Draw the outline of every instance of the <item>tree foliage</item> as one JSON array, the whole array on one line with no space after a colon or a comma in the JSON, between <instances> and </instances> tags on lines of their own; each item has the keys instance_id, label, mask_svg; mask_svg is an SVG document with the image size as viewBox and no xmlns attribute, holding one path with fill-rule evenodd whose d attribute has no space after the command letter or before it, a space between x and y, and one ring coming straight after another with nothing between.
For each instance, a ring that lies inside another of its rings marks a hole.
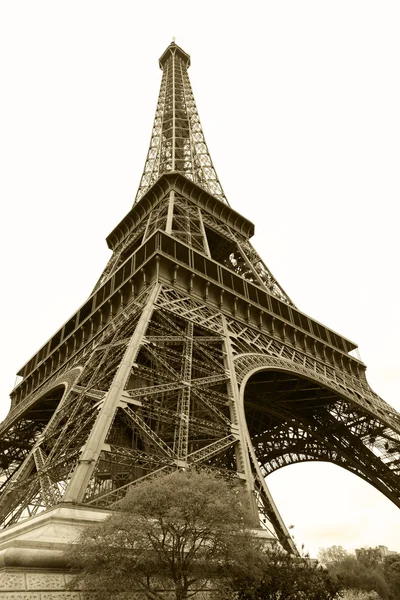
<instances>
[{"instance_id":1,"label":"tree foliage","mask_svg":"<svg viewBox=\"0 0 400 600\"><path fill-rule=\"evenodd\" d=\"M339 578L345 588L368 591L376 591L383 600L389 600L389 591L387 583L383 573L382 567L378 565L371 567L366 566L366 564L358 560L355 556L349 555L340 562L333 565L328 565L329 572Z\"/></svg>"},{"instance_id":2,"label":"tree foliage","mask_svg":"<svg viewBox=\"0 0 400 600\"><path fill-rule=\"evenodd\" d=\"M380 600L380 596L374 591L347 590L341 593L341 600Z\"/></svg>"},{"instance_id":3,"label":"tree foliage","mask_svg":"<svg viewBox=\"0 0 400 600\"><path fill-rule=\"evenodd\" d=\"M226 584L230 578L257 573L260 542L247 530L251 523L246 497L241 488L212 475L204 473L176 471L172 474L146 481L133 487L115 511L103 522L85 530L77 543L69 547L68 556L71 565L78 573L73 585L91 591L96 598L103 599L147 598L153 600L172 598L184 600L211 586ZM166 596L165 590L171 590Z\"/></svg>"},{"instance_id":4,"label":"tree foliage","mask_svg":"<svg viewBox=\"0 0 400 600\"><path fill-rule=\"evenodd\" d=\"M383 563L383 571L387 582L389 587L389 592L390 600L400 600L400 554L393 554L385 557Z\"/></svg>"},{"instance_id":5,"label":"tree foliage","mask_svg":"<svg viewBox=\"0 0 400 600\"><path fill-rule=\"evenodd\" d=\"M353 593L353 596L343 596L363 600L370 597L361 594L361 592L376 594L372 598L377 597L383 600L400 600L400 555L396 554L383 557L379 548L364 548L357 550L356 555L348 553L340 546L335 546L320 551L319 558L333 576L337 577L346 590L345 594Z\"/></svg>"},{"instance_id":6,"label":"tree foliage","mask_svg":"<svg viewBox=\"0 0 400 600\"><path fill-rule=\"evenodd\" d=\"M320 549L318 555L318 559L321 564L325 566L342 561L348 554L346 550L342 546L334 545L327 548Z\"/></svg>"},{"instance_id":7,"label":"tree foliage","mask_svg":"<svg viewBox=\"0 0 400 600\"><path fill-rule=\"evenodd\" d=\"M269 550L263 557L263 576L257 579L249 577L236 582L237 600L332 600L337 597L341 586L335 578L330 576L328 571L306 557L295 557L278 550Z\"/></svg>"}]
</instances>

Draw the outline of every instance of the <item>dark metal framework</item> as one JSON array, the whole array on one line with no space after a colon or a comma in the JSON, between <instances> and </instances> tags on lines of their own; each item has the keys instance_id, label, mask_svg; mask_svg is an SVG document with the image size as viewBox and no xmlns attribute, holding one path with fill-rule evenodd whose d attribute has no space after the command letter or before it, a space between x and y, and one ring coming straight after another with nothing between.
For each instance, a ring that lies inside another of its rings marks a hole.
<instances>
[{"instance_id":1,"label":"dark metal framework","mask_svg":"<svg viewBox=\"0 0 400 600\"><path fill-rule=\"evenodd\" d=\"M163 74L149 149L143 173L135 201L137 202L143 195L157 180L162 173L173 172L178 172L184 175L212 194L221 201L227 202L226 198L212 163L200 122L187 71L190 64L190 57L179 47L173 42L160 59L159 63Z\"/></svg>"},{"instance_id":2,"label":"dark metal framework","mask_svg":"<svg viewBox=\"0 0 400 600\"><path fill-rule=\"evenodd\" d=\"M400 415L368 387L363 363L350 354L357 346L298 310L249 242L255 226L228 206L204 141L187 73L190 57L172 42L160 60L163 76L148 158L134 206L107 239L113 254L91 296L20 371L21 381L13 391L11 412L0 426L1 471L0 520L5 527L63 501L106 508L122 497L130 485L156 474L178 468L206 467L241 480L249 492L255 523L269 530L289 551L297 551L265 484L265 476L284 465L311 460L331 461L364 478L400 507Z\"/></svg>"}]
</instances>

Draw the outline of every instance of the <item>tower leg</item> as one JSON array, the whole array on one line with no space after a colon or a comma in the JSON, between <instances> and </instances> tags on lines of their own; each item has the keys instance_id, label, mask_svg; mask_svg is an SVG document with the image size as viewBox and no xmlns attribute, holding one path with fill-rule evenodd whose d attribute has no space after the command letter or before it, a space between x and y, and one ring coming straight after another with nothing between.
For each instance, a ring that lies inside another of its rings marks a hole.
<instances>
[{"instance_id":1,"label":"tower leg","mask_svg":"<svg viewBox=\"0 0 400 600\"><path fill-rule=\"evenodd\" d=\"M82 502L88 484L99 457L120 400L138 352L148 324L154 309L154 304L160 289L160 285L156 284L151 292L119 366L109 390L104 399L99 415L83 449L76 468L64 495L64 502Z\"/></svg>"},{"instance_id":2,"label":"tower leg","mask_svg":"<svg viewBox=\"0 0 400 600\"><path fill-rule=\"evenodd\" d=\"M225 341L226 359L225 357L226 368L229 372L229 383L232 400L230 408L231 415L232 429L237 429L238 440L235 446L236 459L238 471L245 480L246 487L249 499L251 512L254 520L255 526L259 527L259 515L255 496L254 479L245 440L245 436L246 428L240 410L240 393L236 377L233 358L233 354L230 336L225 316L222 317L225 337Z\"/></svg>"}]
</instances>

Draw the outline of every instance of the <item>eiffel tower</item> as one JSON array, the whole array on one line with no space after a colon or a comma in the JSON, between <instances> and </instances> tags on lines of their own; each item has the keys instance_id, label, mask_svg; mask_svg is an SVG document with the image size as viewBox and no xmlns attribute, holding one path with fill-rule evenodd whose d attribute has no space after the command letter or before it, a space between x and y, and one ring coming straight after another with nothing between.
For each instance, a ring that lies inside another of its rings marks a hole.
<instances>
[{"instance_id":1,"label":"eiffel tower","mask_svg":"<svg viewBox=\"0 0 400 600\"><path fill-rule=\"evenodd\" d=\"M154 475L180 468L206 468L242 481L249 494L255 525L291 553L297 551L264 480L279 467L303 461L330 461L362 477L400 507L400 415L371 390L367 382L364 364L352 354L357 345L300 311L269 270L250 242L255 226L230 207L214 167L204 137L188 75L191 57L172 41L159 60L162 78L149 149L134 206L106 238L112 255L90 297L19 371L20 381L11 394L11 410L0 426L0 522L7 533L60 506L102 512L124 496L129 487Z\"/></svg>"}]
</instances>

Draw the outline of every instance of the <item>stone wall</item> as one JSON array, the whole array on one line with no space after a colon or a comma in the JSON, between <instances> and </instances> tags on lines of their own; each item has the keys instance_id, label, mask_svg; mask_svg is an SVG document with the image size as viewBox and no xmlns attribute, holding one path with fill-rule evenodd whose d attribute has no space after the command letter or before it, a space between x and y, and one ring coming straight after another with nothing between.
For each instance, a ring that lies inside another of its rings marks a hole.
<instances>
[{"instance_id":1,"label":"stone wall","mask_svg":"<svg viewBox=\"0 0 400 600\"><path fill-rule=\"evenodd\" d=\"M5 569L0 574L0 600L83 600L79 592L65 591L66 584L70 575L63 573L51 573L43 571L19 571L12 569Z\"/></svg>"}]
</instances>

